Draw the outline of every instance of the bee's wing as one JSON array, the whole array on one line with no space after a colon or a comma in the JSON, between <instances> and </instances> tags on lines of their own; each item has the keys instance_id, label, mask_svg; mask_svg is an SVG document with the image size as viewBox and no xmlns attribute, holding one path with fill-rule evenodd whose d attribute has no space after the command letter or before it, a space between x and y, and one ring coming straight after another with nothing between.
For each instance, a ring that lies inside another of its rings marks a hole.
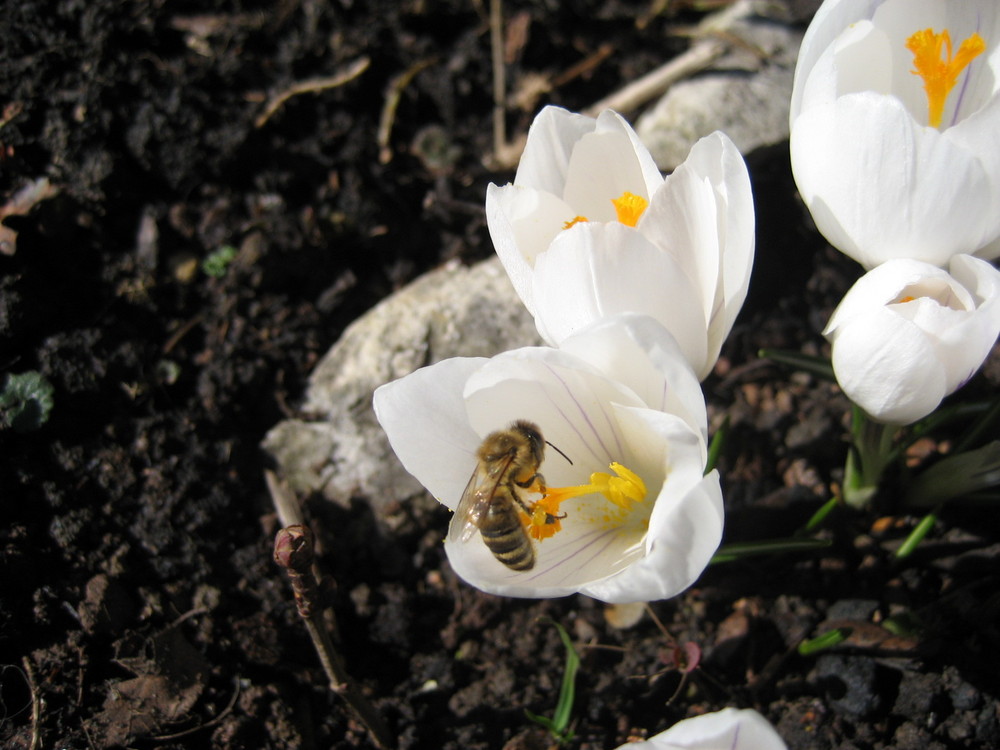
<instances>
[{"instance_id":1,"label":"bee's wing","mask_svg":"<svg viewBox=\"0 0 1000 750\"><path fill-rule=\"evenodd\" d=\"M448 537L450 541L468 542L479 528L479 523L487 508L492 494L490 488L492 483L482 463L480 463L474 471L460 499L449 525Z\"/></svg>"}]
</instances>

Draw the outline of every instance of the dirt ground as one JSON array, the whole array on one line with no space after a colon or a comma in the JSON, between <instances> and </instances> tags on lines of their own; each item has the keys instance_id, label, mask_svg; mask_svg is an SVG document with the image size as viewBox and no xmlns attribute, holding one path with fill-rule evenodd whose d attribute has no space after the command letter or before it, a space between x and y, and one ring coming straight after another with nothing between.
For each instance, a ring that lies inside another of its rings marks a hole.
<instances>
[{"instance_id":1,"label":"dirt ground","mask_svg":"<svg viewBox=\"0 0 1000 750\"><path fill-rule=\"evenodd\" d=\"M482 209L487 183L512 177L483 166L491 147L491 71L486 0L207 2L56 0L10 4L0 19L0 211L0 374L39 371L54 389L52 414L40 429L0 430L0 745L11 748L371 748L365 731L330 691L271 548L276 527L259 444L267 429L295 411L311 368L351 321L401 285L446 260L479 261L491 252ZM488 597L458 581L442 554L446 510L401 502L377 518L363 497L344 508L305 499L321 546L325 601L336 615L346 663L404 748L460 749L547 748L555 742L524 713L553 714L566 657L553 620L568 630L581 656L569 748L605 749L662 731L680 719L729 705L756 708L776 724L791 748L1000 748L999 521L984 509L946 509L928 541L902 565L891 554L918 519L897 513L890 491L870 513L837 512L822 533L828 549L713 565L685 595L652 607L677 643L695 642L704 653L699 667L682 679L669 641L649 616L625 631L608 625L602 604L580 597L534 602ZM841 475L848 405L832 385L756 358L761 346L824 353L820 329L859 269L826 247L795 197L785 148L748 155L758 206L758 259L746 308L706 389L715 426L728 414L734 428L722 460L729 543L791 535L830 494ZM615 0L507 1L508 72L513 92L545 79L552 90L509 111L508 131L521 134L542 103L581 109L687 47L678 29L700 18L697 11ZM850 628L847 642L810 657L796 652L800 640L839 626ZM393 96L399 97L389 128L379 126ZM969 388L994 388L980 376Z\"/></svg>"}]
</instances>

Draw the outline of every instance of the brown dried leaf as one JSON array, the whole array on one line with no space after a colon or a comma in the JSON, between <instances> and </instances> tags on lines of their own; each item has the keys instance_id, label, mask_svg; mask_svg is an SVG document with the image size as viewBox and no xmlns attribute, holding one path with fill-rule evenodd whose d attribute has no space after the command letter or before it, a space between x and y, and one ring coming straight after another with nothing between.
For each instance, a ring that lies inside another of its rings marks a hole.
<instances>
[{"instance_id":1,"label":"brown dried leaf","mask_svg":"<svg viewBox=\"0 0 1000 750\"><path fill-rule=\"evenodd\" d=\"M9 216L27 215L37 203L59 194L59 188L52 185L47 178L43 177L35 180L18 191L5 206L0 207L0 254L12 256L16 253L16 247L17 231L1 223Z\"/></svg>"}]
</instances>

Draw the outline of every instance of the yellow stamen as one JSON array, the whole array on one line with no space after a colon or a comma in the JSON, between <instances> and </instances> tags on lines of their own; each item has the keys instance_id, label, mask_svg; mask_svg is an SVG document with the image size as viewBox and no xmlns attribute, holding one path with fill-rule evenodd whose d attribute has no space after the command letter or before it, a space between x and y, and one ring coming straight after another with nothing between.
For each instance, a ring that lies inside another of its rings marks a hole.
<instances>
[{"instance_id":1,"label":"yellow stamen","mask_svg":"<svg viewBox=\"0 0 1000 750\"><path fill-rule=\"evenodd\" d=\"M896 301L896 303L905 303L910 301L914 301L915 297L908 295L907 295Z\"/></svg>"},{"instance_id":2,"label":"yellow stamen","mask_svg":"<svg viewBox=\"0 0 1000 750\"><path fill-rule=\"evenodd\" d=\"M913 33L907 40L906 48L913 53L915 70L910 71L924 80L924 88L927 96L929 109L928 122L930 126L937 128L941 125L946 98L956 84L959 75L973 60L985 50L985 41L978 33L974 33L962 42L956 54L952 57L952 43L947 28L938 34L930 28Z\"/></svg>"},{"instance_id":3,"label":"yellow stamen","mask_svg":"<svg viewBox=\"0 0 1000 750\"><path fill-rule=\"evenodd\" d=\"M647 490L643 480L636 474L617 462L612 462L609 467L618 476L613 476L604 472L596 472L590 475L590 484L557 488L548 487L541 502L545 502L548 515L555 515L561 503L567 499L592 494L602 494L609 502L628 512L634 504L642 502L645 498Z\"/></svg>"},{"instance_id":4,"label":"yellow stamen","mask_svg":"<svg viewBox=\"0 0 1000 750\"><path fill-rule=\"evenodd\" d=\"M564 230L570 228L576 224L582 222L587 222L589 221L586 217L577 215L572 219L564 223Z\"/></svg>"},{"instance_id":5,"label":"yellow stamen","mask_svg":"<svg viewBox=\"0 0 1000 750\"><path fill-rule=\"evenodd\" d=\"M645 198L626 191L618 198L612 199L612 202L615 207L618 221L626 226L635 227L641 216L649 204Z\"/></svg>"}]
</instances>

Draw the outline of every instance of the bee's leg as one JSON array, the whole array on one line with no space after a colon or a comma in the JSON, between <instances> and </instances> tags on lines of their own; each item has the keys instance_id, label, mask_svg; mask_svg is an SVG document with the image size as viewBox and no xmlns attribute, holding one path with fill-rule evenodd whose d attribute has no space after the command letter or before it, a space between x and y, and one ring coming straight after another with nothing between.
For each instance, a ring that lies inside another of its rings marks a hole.
<instances>
[{"instance_id":1,"label":"bee's leg","mask_svg":"<svg viewBox=\"0 0 1000 750\"><path fill-rule=\"evenodd\" d=\"M533 517L538 504L536 503L526 503L520 496L515 493L514 497L521 509L529 519ZM567 517L566 513L555 515L546 512L544 523L548 525L552 524Z\"/></svg>"},{"instance_id":2,"label":"bee's leg","mask_svg":"<svg viewBox=\"0 0 1000 750\"><path fill-rule=\"evenodd\" d=\"M525 480L514 479L514 483L519 487L544 494L546 489L545 481L543 475L537 472Z\"/></svg>"},{"instance_id":3,"label":"bee's leg","mask_svg":"<svg viewBox=\"0 0 1000 750\"><path fill-rule=\"evenodd\" d=\"M512 493L513 496L517 503L520 507L523 512L527 515L529 519L532 517L534 509L534 504L529 505L516 493Z\"/></svg>"}]
</instances>

